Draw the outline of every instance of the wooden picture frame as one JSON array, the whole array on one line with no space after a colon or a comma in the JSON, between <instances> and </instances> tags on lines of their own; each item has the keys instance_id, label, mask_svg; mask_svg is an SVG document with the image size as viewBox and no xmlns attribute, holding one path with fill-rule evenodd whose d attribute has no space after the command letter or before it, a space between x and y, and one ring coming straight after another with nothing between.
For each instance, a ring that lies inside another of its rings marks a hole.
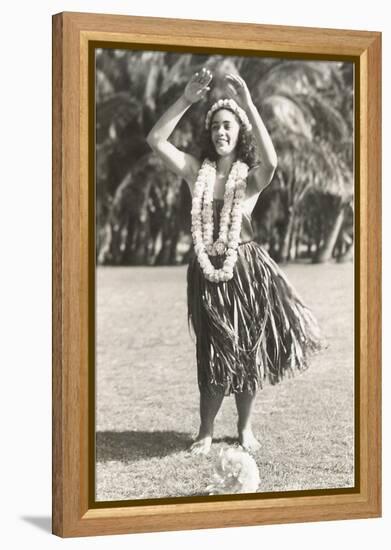
<instances>
[{"instance_id":1,"label":"wooden picture frame","mask_svg":"<svg viewBox=\"0 0 391 550\"><path fill-rule=\"evenodd\" d=\"M380 517L381 513L381 182L381 32L271 26L267 25L77 13L61 13L53 16L53 534L64 537L208 528L311 521ZM91 366L91 334L94 329L94 321L89 313L92 285L90 265L92 261L89 210L88 206L93 192L90 183L91 160L89 140L92 108L89 101L88 82L90 44L99 42L140 44L148 49L203 48L213 50L257 52L302 56L325 59L329 56L340 56L353 61L356 68L356 187L359 204L356 227L359 237L355 260L358 272L356 302L356 328L360 336L355 348L358 371L355 387L358 409L355 418L358 475L355 489L320 495L312 494L251 499L243 497L187 502L154 503L131 506L91 506L91 481L90 454L94 443L91 437L89 405L93 390L89 373Z\"/></svg>"}]
</instances>

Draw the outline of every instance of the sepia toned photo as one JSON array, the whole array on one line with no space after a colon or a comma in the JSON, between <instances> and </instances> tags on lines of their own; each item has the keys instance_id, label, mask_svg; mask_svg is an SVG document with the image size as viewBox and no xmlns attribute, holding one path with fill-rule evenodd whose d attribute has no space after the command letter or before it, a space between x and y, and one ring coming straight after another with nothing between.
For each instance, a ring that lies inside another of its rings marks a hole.
<instances>
[{"instance_id":1,"label":"sepia toned photo","mask_svg":"<svg viewBox=\"0 0 391 550\"><path fill-rule=\"evenodd\" d=\"M351 61L145 50L98 47L94 51L95 221L95 496L96 502L126 501L241 494L278 495L293 492L351 490L357 483L355 421L355 282L354 65Z\"/></svg>"}]
</instances>

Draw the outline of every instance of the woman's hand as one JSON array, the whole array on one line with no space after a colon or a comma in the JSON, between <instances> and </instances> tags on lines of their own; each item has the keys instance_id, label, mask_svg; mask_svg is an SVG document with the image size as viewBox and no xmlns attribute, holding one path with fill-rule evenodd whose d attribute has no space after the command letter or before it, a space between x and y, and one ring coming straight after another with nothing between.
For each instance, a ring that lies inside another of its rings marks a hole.
<instances>
[{"instance_id":1,"label":"woman's hand","mask_svg":"<svg viewBox=\"0 0 391 550\"><path fill-rule=\"evenodd\" d=\"M205 96L210 89L208 85L212 79L212 73L208 69L202 68L201 72L198 72L193 75L186 86L184 93L184 97L191 103L194 103L205 97Z\"/></svg>"},{"instance_id":2,"label":"woman's hand","mask_svg":"<svg viewBox=\"0 0 391 550\"><path fill-rule=\"evenodd\" d=\"M244 80L239 76L232 73L228 73L225 77L225 82L227 87L227 91L230 98L235 100L243 109L249 108L252 104L252 100L250 92Z\"/></svg>"}]
</instances>

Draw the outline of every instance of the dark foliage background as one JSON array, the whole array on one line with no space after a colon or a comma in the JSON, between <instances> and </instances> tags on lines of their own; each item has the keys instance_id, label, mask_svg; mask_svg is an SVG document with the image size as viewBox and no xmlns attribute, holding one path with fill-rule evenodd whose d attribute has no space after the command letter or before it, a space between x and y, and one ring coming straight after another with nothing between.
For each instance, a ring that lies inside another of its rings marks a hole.
<instances>
[{"instance_id":1,"label":"dark foliage background","mask_svg":"<svg viewBox=\"0 0 391 550\"><path fill-rule=\"evenodd\" d=\"M223 95L222 78L226 72L238 73L243 77L270 133L278 155L278 166L272 182L262 194L253 212L253 224L257 241L262 244L277 261L305 260L314 262L343 261L353 257L353 63L291 60L277 58L210 56L165 52L104 49L96 51L96 249L98 264L125 265L172 265L186 262L191 248L190 217L191 198L186 183L167 169L146 143L146 135L161 115L181 94L191 75L203 66L208 67L214 75L210 97L190 107L169 139L176 146L199 157L201 144L199 139L208 103Z\"/></svg>"}]
</instances>

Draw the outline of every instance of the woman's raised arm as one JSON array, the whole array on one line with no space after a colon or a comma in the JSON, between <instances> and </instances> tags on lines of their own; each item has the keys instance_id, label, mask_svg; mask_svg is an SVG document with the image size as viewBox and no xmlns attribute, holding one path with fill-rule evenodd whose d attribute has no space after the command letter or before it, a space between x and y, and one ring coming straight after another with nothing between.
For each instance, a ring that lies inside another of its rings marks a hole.
<instances>
[{"instance_id":1,"label":"woman's raised arm","mask_svg":"<svg viewBox=\"0 0 391 550\"><path fill-rule=\"evenodd\" d=\"M210 88L208 86L212 78L211 72L203 68L200 73L195 73L187 84L183 94L160 118L153 127L147 137L147 141L150 146L160 157L167 166L167 167L186 180L189 185L191 193L195 178L200 166L200 162L193 156L180 150L167 140L184 114L192 104L200 100L207 92Z\"/></svg>"},{"instance_id":2,"label":"woman's raised arm","mask_svg":"<svg viewBox=\"0 0 391 550\"><path fill-rule=\"evenodd\" d=\"M226 75L228 92L232 98L241 103L246 112L251 124L260 160L260 164L256 165L249 171L247 192L249 196L259 194L271 181L277 165L277 155L271 139L258 111L253 102L247 86L244 80L240 76L231 74Z\"/></svg>"}]
</instances>

